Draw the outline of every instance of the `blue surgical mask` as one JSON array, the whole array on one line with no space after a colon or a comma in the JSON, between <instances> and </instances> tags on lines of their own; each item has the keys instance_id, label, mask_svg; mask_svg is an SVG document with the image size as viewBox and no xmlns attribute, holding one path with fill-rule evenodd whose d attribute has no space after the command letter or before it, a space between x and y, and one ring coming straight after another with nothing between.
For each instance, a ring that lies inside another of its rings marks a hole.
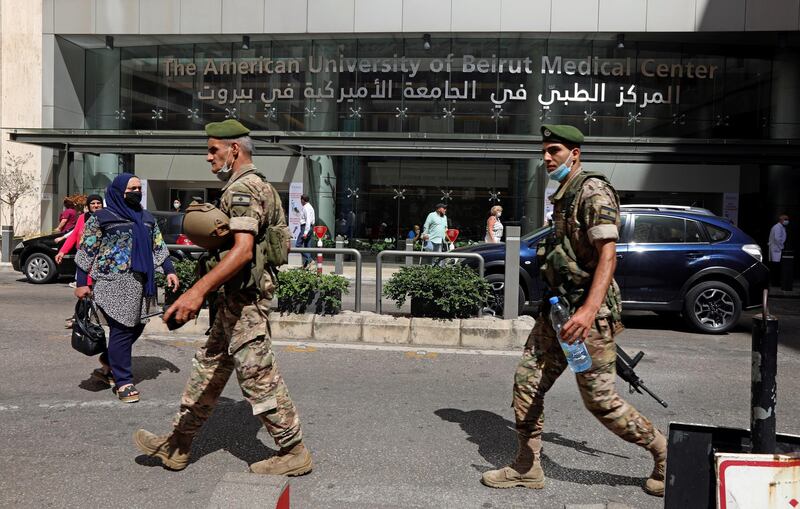
<instances>
[{"instance_id":1,"label":"blue surgical mask","mask_svg":"<svg viewBox=\"0 0 800 509\"><path fill-rule=\"evenodd\" d=\"M783 223L784 226L788 226L790 222L788 221L790 220L784 220Z\"/></svg>"},{"instance_id":2,"label":"blue surgical mask","mask_svg":"<svg viewBox=\"0 0 800 509\"><path fill-rule=\"evenodd\" d=\"M567 160L552 172L549 174L549 178L554 181L558 182L562 182L566 177L569 173L571 168L572 162L572 155L570 155Z\"/></svg>"},{"instance_id":3,"label":"blue surgical mask","mask_svg":"<svg viewBox=\"0 0 800 509\"><path fill-rule=\"evenodd\" d=\"M227 157L224 165L216 174L217 178L222 182L226 182L230 179L231 175L231 166L228 164Z\"/></svg>"}]
</instances>

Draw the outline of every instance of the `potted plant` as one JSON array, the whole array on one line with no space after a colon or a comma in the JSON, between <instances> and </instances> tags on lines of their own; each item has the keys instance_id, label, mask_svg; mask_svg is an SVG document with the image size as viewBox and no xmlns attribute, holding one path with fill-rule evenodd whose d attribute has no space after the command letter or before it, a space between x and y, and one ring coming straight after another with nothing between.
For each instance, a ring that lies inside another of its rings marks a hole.
<instances>
[{"instance_id":1,"label":"potted plant","mask_svg":"<svg viewBox=\"0 0 800 509\"><path fill-rule=\"evenodd\" d=\"M319 275L314 272L298 268L279 272L276 294L278 301L278 310L282 312L323 314L336 314L341 311L343 295L348 293L349 280L341 276L332 274L325 274Z\"/></svg>"},{"instance_id":2,"label":"potted plant","mask_svg":"<svg viewBox=\"0 0 800 509\"><path fill-rule=\"evenodd\" d=\"M175 302L182 294L196 282L198 278L197 274L197 261L191 258L187 258L182 260L177 260L173 259L173 265L180 284L178 289L175 293L166 287L166 277L161 273L156 273L156 286L164 290L164 304L168 306Z\"/></svg>"},{"instance_id":3,"label":"potted plant","mask_svg":"<svg viewBox=\"0 0 800 509\"><path fill-rule=\"evenodd\" d=\"M460 264L442 266L422 265L403 267L388 281L383 290L383 295L395 301L398 308L404 304L407 298L411 297L411 315L417 317L425 317L445 319L464 318L475 316L480 308L486 305L490 296L490 285L472 269Z\"/></svg>"}]
</instances>

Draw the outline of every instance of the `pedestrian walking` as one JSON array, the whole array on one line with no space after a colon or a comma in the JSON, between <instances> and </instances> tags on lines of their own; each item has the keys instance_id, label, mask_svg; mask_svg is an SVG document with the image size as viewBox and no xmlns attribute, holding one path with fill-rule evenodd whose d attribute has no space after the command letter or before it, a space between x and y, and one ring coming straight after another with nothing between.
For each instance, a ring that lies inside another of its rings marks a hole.
<instances>
[{"instance_id":1,"label":"pedestrian walking","mask_svg":"<svg viewBox=\"0 0 800 509\"><path fill-rule=\"evenodd\" d=\"M503 210L501 206L495 205L490 210L490 214L487 220L486 229L485 242L490 243L500 243L503 237L504 227L500 219Z\"/></svg>"},{"instance_id":2,"label":"pedestrian walking","mask_svg":"<svg viewBox=\"0 0 800 509\"><path fill-rule=\"evenodd\" d=\"M620 220L618 196L604 175L582 170L580 157L583 134L575 127L564 125L543 125L541 129L543 141L543 157L549 177L561 184L552 198L555 231L538 249L542 277L549 296L559 296L568 303L572 314L559 333L568 344L579 340L586 344L592 363L588 370L576 374L579 391L586 407L603 425L623 439L644 448L653 455L655 466L643 489L651 495L663 496L667 446L665 436L646 418L620 397L615 388L616 334L622 330L620 292L613 277ZM518 444L517 456L509 466L484 473L481 481L488 486L498 488L515 487L544 488L545 478L541 464L544 396L567 366L567 361L549 319L550 304L544 306L528 339L515 374L513 398Z\"/></svg>"},{"instance_id":3,"label":"pedestrian walking","mask_svg":"<svg viewBox=\"0 0 800 509\"><path fill-rule=\"evenodd\" d=\"M91 296L103 314L110 328L107 351L100 355L101 368L93 372L94 377L112 386L121 402L130 403L139 401L140 395L133 383L131 368L132 348L144 329L143 318L156 303L155 267L161 267L166 274L168 285L175 291L178 287L178 279L169 257L169 252L154 217L141 207L141 180L130 173L122 173L115 178L106 190L107 207L98 210L86 220L75 261L77 266L75 297L80 299ZM93 286L89 286L88 277L92 278Z\"/></svg>"},{"instance_id":4,"label":"pedestrian walking","mask_svg":"<svg viewBox=\"0 0 800 509\"><path fill-rule=\"evenodd\" d=\"M789 224L789 216L786 214L780 214L777 223L771 228L768 241L769 256L770 279L773 286L780 286L780 263L783 251L785 247L787 237L786 228Z\"/></svg>"},{"instance_id":5,"label":"pedestrian walking","mask_svg":"<svg viewBox=\"0 0 800 509\"><path fill-rule=\"evenodd\" d=\"M315 223L315 212L313 207L309 202L309 196L305 194L301 196L300 223L300 233L296 240L296 247L309 247L312 237L312 230ZM302 253L302 265L305 269L312 261L312 257L310 253Z\"/></svg>"},{"instance_id":6,"label":"pedestrian walking","mask_svg":"<svg viewBox=\"0 0 800 509\"><path fill-rule=\"evenodd\" d=\"M441 203L437 203L433 212L429 213L423 225L422 237L423 243L423 250L430 252L439 252L446 251L445 244L445 238L448 225L448 219L446 215L447 208L447 204ZM438 258L431 258L431 264L436 264Z\"/></svg>"},{"instance_id":7,"label":"pedestrian walking","mask_svg":"<svg viewBox=\"0 0 800 509\"><path fill-rule=\"evenodd\" d=\"M68 232L74 228L78 219L78 213L75 208L75 204L70 197L65 197L63 201L63 210L59 217L59 222L56 228L56 231L61 232Z\"/></svg>"},{"instance_id":8,"label":"pedestrian walking","mask_svg":"<svg viewBox=\"0 0 800 509\"><path fill-rule=\"evenodd\" d=\"M79 217L74 229L67 235L54 239L58 245L63 239L64 243L55 257L56 264L61 264L65 255L69 254L78 244L82 235L86 222L90 216L103 207L103 201L102 197L96 194L91 194L86 200L88 210ZM65 328L71 328L74 321L74 317L68 317L65 322ZM91 287L92 284L91 277L87 277L87 285ZM77 283L71 283L70 286L76 287Z\"/></svg>"},{"instance_id":9,"label":"pedestrian walking","mask_svg":"<svg viewBox=\"0 0 800 509\"><path fill-rule=\"evenodd\" d=\"M206 343L196 353L187 385L181 398L181 406L173 421L171 434L161 436L139 429L133 437L137 447L147 455L158 458L168 469L181 470L188 465L192 440L211 414L231 374L235 371L243 394L252 406L252 412L265 426L280 450L277 455L249 466L254 473L281 475L301 475L312 471L312 457L304 445L299 417L279 370L272 350L267 316L277 279L263 257L252 253L270 253L272 231L285 239L286 252L291 239L279 195L257 172L252 160L253 147L248 129L236 120L207 124L208 146L207 160L214 174L224 182L219 211L229 217L229 230L233 240L219 249L211 249L206 273L165 312L163 320L183 323L196 316L206 298L213 304L212 326ZM214 232L218 226L212 222L205 231ZM192 239L197 233L187 229L186 234ZM190 211L184 225L195 224L189 220Z\"/></svg>"}]
</instances>

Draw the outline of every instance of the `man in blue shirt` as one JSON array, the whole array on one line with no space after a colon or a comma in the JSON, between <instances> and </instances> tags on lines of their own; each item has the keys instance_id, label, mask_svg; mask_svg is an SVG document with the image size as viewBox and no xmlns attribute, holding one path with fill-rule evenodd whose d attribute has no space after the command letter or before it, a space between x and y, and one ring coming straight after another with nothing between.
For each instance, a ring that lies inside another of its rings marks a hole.
<instances>
[{"instance_id":1,"label":"man in blue shirt","mask_svg":"<svg viewBox=\"0 0 800 509\"><path fill-rule=\"evenodd\" d=\"M427 217L424 223L422 237L424 244L424 251L441 252L447 250L444 249L446 232L448 226L448 222L446 214L447 205L443 203L438 203L435 207L435 211L431 212ZM437 259L432 257L432 263L435 264Z\"/></svg>"}]
</instances>

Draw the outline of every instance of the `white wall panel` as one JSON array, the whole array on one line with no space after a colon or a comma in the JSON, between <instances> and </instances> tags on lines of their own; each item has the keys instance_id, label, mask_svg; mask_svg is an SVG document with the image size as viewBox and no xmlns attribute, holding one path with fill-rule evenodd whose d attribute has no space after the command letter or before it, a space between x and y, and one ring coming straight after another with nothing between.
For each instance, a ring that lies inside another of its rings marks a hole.
<instances>
[{"instance_id":1,"label":"white wall panel","mask_svg":"<svg viewBox=\"0 0 800 509\"><path fill-rule=\"evenodd\" d=\"M551 0L502 0L501 11L501 31L550 31L551 27ZM557 22L556 26L560 26Z\"/></svg>"},{"instance_id":2,"label":"white wall panel","mask_svg":"<svg viewBox=\"0 0 800 509\"><path fill-rule=\"evenodd\" d=\"M718 0L696 0L696 10L695 31L743 31L745 26L745 12L746 0L726 0L723 3Z\"/></svg>"},{"instance_id":3,"label":"white wall panel","mask_svg":"<svg viewBox=\"0 0 800 509\"><path fill-rule=\"evenodd\" d=\"M458 31L462 32L469 31L482 32L491 31L495 32L500 30L501 0L456 0L452 2L452 9L451 28L453 32Z\"/></svg>"},{"instance_id":4,"label":"white wall panel","mask_svg":"<svg viewBox=\"0 0 800 509\"><path fill-rule=\"evenodd\" d=\"M308 9L307 0L294 0L290 1L282 0L266 0L265 25L267 33L305 33L307 30L307 15Z\"/></svg>"},{"instance_id":5,"label":"white wall panel","mask_svg":"<svg viewBox=\"0 0 800 509\"><path fill-rule=\"evenodd\" d=\"M315 33L340 33L353 32L354 28L355 6L355 0L308 0L308 32Z\"/></svg>"},{"instance_id":6,"label":"white wall panel","mask_svg":"<svg viewBox=\"0 0 800 509\"><path fill-rule=\"evenodd\" d=\"M583 31L588 32L593 32L597 31L598 23L598 0L553 0L552 5L552 30L562 32L579 32Z\"/></svg>"},{"instance_id":7,"label":"white wall panel","mask_svg":"<svg viewBox=\"0 0 800 509\"><path fill-rule=\"evenodd\" d=\"M221 33L222 19L222 7L221 0L181 0L180 32L184 34L214 34Z\"/></svg>"},{"instance_id":8,"label":"white wall panel","mask_svg":"<svg viewBox=\"0 0 800 509\"><path fill-rule=\"evenodd\" d=\"M694 31L695 23L695 0L647 0L647 31L651 32L664 31Z\"/></svg>"},{"instance_id":9,"label":"white wall panel","mask_svg":"<svg viewBox=\"0 0 800 509\"><path fill-rule=\"evenodd\" d=\"M403 0L403 31L408 32L446 32L451 30L451 0Z\"/></svg>"},{"instance_id":10,"label":"white wall panel","mask_svg":"<svg viewBox=\"0 0 800 509\"><path fill-rule=\"evenodd\" d=\"M402 22L403 0L355 0L355 32L398 32L402 31Z\"/></svg>"},{"instance_id":11,"label":"white wall panel","mask_svg":"<svg viewBox=\"0 0 800 509\"><path fill-rule=\"evenodd\" d=\"M96 3L96 17L95 32L99 34L139 34L139 0L101 0Z\"/></svg>"},{"instance_id":12,"label":"white wall panel","mask_svg":"<svg viewBox=\"0 0 800 509\"><path fill-rule=\"evenodd\" d=\"M42 6L43 14L43 20L42 29L43 33L48 34L54 33L54 13L55 9L54 4L55 0L43 0Z\"/></svg>"},{"instance_id":13,"label":"white wall panel","mask_svg":"<svg viewBox=\"0 0 800 509\"><path fill-rule=\"evenodd\" d=\"M642 32L646 30L647 7L646 2L642 0L599 0L599 12L598 31L615 32Z\"/></svg>"},{"instance_id":14,"label":"white wall panel","mask_svg":"<svg viewBox=\"0 0 800 509\"><path fill-rule=\"evenodd\" d=\"M223 33L241 33L245 34L260 33L264 33L264 13L265 7L264 0L222 0L222 29Z\"/></svg>"},{"instance_id":15,"label":"white wall panel","mask_svg":"<svg viewBox=\"0 0 800 509\"><path fill-rule=\"evenodd\" d=\"M139 26L139 32L142 34L176 34L180 33L180 24L181 0L140 0L139 17L140 21Z\"/></svg>"},{"instance_id":16,"label":"white wall panel","mask_svg":"<svg viewBox=\"0 0 800 509\"><path fill-rule=\"evenodd\" d=\"M797 0L747 0L746 13L746 30L762 31L779 30L798 30L798 8L800 8L800 2Z\"/></svg>"},{"instance_id":17,"label":"white wall panel","mask_svg":"<svg viewBox=\"0 0 800 509\"><path fill-rule=\"evenodd\" d=\"M54 27L54 33L63 34L90 34L94 33L95 23L95 10L94 8L95 0L55 0Z\"/></svg>"}]
</instances>

